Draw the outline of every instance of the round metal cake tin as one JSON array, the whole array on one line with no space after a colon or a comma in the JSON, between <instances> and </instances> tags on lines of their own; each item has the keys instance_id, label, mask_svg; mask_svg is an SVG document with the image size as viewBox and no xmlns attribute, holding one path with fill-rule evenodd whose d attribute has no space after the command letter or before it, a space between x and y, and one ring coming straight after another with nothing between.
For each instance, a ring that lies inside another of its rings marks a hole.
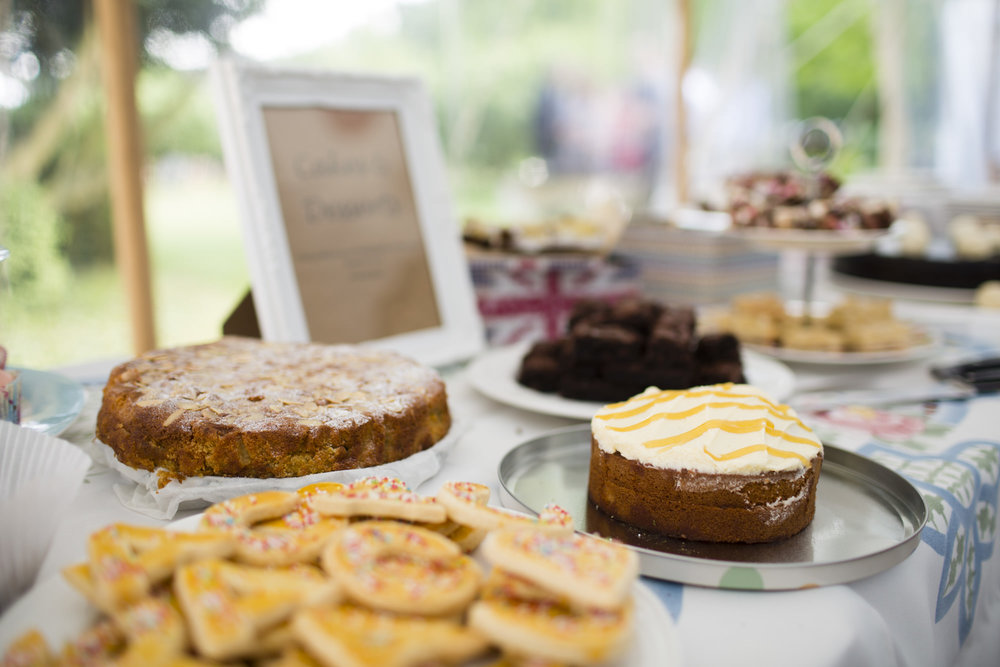
<instances>
[{"instance_id":1,"label":"round metal cake tin","mask_svg":"<svg viewBox=\"0 0 1000 667\"><path fill-rule=\"evenodd\" d=\"M552 431L520 443L502 458L498 471L503 503L508 507L539 513L547 503L556 503L571 513L578 530L619 540L638 552L641 574L654 578L715 588L751 590L785 590L846 583L884 571L905 559L917 547L927 514L922 496L905 478L870 459L836 447L825 445L823 466L817 490L816 513L811 525L794 537L768 544L720 544L674 539L641 532L598 512L587 500L590 447L590 424L583 424Z\"/></svg>"}]
</instances>

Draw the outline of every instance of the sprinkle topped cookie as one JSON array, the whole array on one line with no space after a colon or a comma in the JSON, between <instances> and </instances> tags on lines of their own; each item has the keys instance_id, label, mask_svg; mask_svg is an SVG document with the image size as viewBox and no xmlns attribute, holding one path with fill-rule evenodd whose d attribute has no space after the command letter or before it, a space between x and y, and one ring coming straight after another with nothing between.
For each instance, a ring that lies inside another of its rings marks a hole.
<instances>
[{"instance_id":1,"label":"sprinkle topped cookie","mask_svg":"<svg viewBox=\"0 0 1000 667\"><path fill-rule=\"evenodd\" d=\"M339 607L307 610L297 615L293 623L294 636L314 655L339 656L342 660L323 664L390 667L414 667L433 664L456 664L484 653L490 644L479 633L450 620L398 616L345 605Z\"/></svg>"},{"instance_id":2,"label":"sprinkle topped cookie","mask_svg":"<svg viewBox=\"0 0 1000 667\"><path fill-rule=\"evenodd\" d=\"M613 609L578 609L561 600L532 589L523 582L499 570L494 570L486 584L479 600L472 605L469 614L469 624L484 634L510 654L526 654L573 665L586 665L598 663L621 653L631 636L633 609L628 603Z\"/></svg>"},{"instance_id":3,"label":"sprinkle topped cookie","mask_svg":"<svg viewBox=\"0 0 1000 667\"><path fill-rule=\"evenodd\" d=\"M261 632L287 619L302 605L334 603L340 600L340 589L316 567L301 566L279 569L260 568L215 560L203 560L180 569L175 576L174 586L180 605L189 621L193 643L200 653L213 659L222 660L250 655L254 651Z\"/></svg>"},{"instance_id":4,"label":"sprinkle topped cookie","mask_svg":"<svg viewBox=\"0 0 1000 667\"><path fill-rule=\"evenodd\" d=\"M458 545L442 535L426 529L389 521L365 521L353 524L336 534L322 556L322 565L342 586L351 599L377 609L399 613L419 613L433 615L456 613L465 607L477 593L481 579L481 571L475 561L462 553Z\"/></svg>"},{"instance_id":5,"label":"sprinkle topped cookie","mask_svg":"<svg viewBox=\"0 0 1000 667\"><path fill-rule=\"evenodd\" d=\"M611 660L624 654L633 626L633 599L626 592L637 573L615 545L574 535L566 512L550 507L538 519L488 507L489 486L468 482L449 483L442 494L472 513L473 525L437 514L437 520L420 523L397 519L323 515L315 506L336 497L444 509L433 496L419 496L397 479L372 477L352 485L319 484L291 492L253 494L216 503L192 533L118 524L96 531L88 543L88 560L63 569L65 580L97 609L98 620L52 653L39 631L24 634L0 653L0 666L32 664L114 664L120 667L202 667L243 662L280 667L428 667L434 665L513 667L567 667ZM304 537L319 552L306 563L279 559L293 542L305 554ZM267 561L265 566L246 564L253 549Z\"/></svg>"},{"instance_id":6,"label":"sprinkle topped cookie","mask_svg":"<svg viewBox=\"0 0 1000 667\"><path fill-rule=\"evenodd\" d=\"M523 577L554 594L564 596L577 605L607 609L620 607L627 596L638 571L638 558L635 552L619 544L581 534L555 534L527 529L500 529L489 534L481 546L483 557L496 567Z\"/></svg>"},{"instance_id":7,"label":"sprinkle topped cookie","mask_svg":"<svg viewBox=\"0 0 1000 667\"><path fill-rule=\"evenodd\" d=\"M463 525L478 529L491 530L501 527L513 526L531 527L548 532L569 533L573 531L572 519L568 512L555 505L547 506L537 518L516 514L486 505L486 500L489 496L489 488L484 485L470 482L447 482L442 486L436 497L438 503L446 509L448 518Z\"/></svg>"},{"instance_id":8,"label":"sprinkle topped cookie","mask_svg":"<svg viewBox=\"0 0 1000 667\"><path fill-rule=\"evenodd\" d=\"M378 477L370 476L357 481L336 492L314 496L312 506L323 515L334 516L366 516L426 522L443 522L447 517L445 509L439 506L432 497L425 497L412 491L403 481L390 477Z\"/></svg>"}]
</instances>

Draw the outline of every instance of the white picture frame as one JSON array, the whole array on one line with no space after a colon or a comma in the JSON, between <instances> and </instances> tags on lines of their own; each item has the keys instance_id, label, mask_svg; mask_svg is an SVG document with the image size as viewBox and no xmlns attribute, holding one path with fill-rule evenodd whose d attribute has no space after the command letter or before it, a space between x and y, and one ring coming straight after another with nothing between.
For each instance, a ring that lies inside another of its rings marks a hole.
<instances>
[{"instance_id":1,"label":"white picture frame","mask_svg":"<svg viewBox=\"0 0 1000 667\"><path fill-rule=\"evenodd\" d=\"M226 168L237 198L257 320L263 340L360 344L392 349L426 364L439 367L471 358L485 347L485 337L458 224L453 212L431 99L419 79L280 68L223 57L212 66L211 74Z\"/></svg>"}]
</instances>

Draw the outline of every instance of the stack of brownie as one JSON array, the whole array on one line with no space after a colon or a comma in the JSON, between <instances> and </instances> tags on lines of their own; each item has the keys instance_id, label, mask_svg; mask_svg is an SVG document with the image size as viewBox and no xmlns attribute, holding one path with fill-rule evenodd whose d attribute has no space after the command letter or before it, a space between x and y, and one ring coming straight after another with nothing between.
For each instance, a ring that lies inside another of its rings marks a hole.
<instances>
[{"instance_id":1,"label":"stack of brownie","mask_svg":"<svg viewBox=\"0 0 1000 667\"><path fill-rule=\"evenodd\" d=\"M566 334L557 339L535 342L522 360L518 375L518 383L542 392L557 393L567 398L605 402L624 400L652 385L664 389L677 389L722 382L745 382L738 340L729 333L697 335L694 309L684 306L668 306L650 300L630 299L612 305L605 302L588 300L578 302L571 311Z\"/></svg>"}]
</instances>

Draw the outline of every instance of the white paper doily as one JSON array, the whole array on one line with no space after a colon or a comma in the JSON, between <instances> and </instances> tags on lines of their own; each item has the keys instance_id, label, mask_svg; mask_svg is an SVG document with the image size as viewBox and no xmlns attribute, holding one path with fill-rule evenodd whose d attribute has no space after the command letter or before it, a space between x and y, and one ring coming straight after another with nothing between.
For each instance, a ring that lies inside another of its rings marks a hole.
<instances>
[{"instance_id":1,"label":"white paper doily","mask_svg":"<svg viewBox=\"0 0 1000 667\"><path fill-rule=\"evenodd\" d=\"M118 461L110 447L96 439L82 447L97 462L117 471L124 479L113 487L123 506L157 519L171 520L180 509L198 509L235 496L275 489L293 491L303 486L319 482L332 482L349 483L367 476L391 476L404 481L411 489L438 473L444 460L458 441L462 427L454 420L448 434L433 446L401 460L373 467L328 472L289 478L247 478L212 476L187 478L179 482L175 480L158 489L159 477L157 473L133 468Z\"/></svg>"}]
</instances>

